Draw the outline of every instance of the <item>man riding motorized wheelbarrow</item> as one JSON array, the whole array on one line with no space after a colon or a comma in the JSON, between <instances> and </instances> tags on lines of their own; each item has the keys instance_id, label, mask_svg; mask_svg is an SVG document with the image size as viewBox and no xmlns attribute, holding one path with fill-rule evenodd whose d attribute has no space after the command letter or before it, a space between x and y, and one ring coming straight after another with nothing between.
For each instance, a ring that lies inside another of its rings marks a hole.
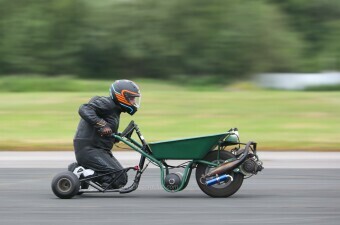
<instances>
[{"instance_id":1,"label":"man riding motorized wheelbarrow","mask_svg":"<svg viewBox=\"0 0 340 225\"><path fill-rule=\"evenodd\" d=\"M257 144L251 141L244 143L240 142L238 128L233 128L226 132L212 135L151 143L147 143L136 123L132 120L122 133L118 133L119 121L121 112L126 112L132 115L136 112L140 104L141 93L138 87L134 82L127 80L119 80L110 85L110 97L94 97L86 104L82 105L79 110L81 118L74 140L74 146L77 162L69 165L67 172L61 172L54 177L51 184L54 194L60 198L71 198L78 194L100 192L111 192L128 193L137 190L141 176L151 162L160 168L161 184L166 191L174 193L185 189L189 182L192 170L196 168L196 180L199 187L205 194L214 197L229 197L238 191L242 184L244 179L253 176L263 169L262 164L257 155ZM142 155L138 166L123 168L111 152L114 143L120 141ZM135 177L132 184L126 188L128 178L126 173L130 170L136 171ZM173 166L168 164L168 160L189 160L179 165ZM170 169L184 168L184 173L170 173ZM140 141L134 140L131 135L135 132ZM235 148L227 150L230 146ZM150 161L145 165L146 160Z\"/></svg>"},{"instance_id":2,"label":"man riding motorized wheelbarrow","mask_svg":"<svg viewBox=\"0 0 340 225\"><path fill-rule=\"evenodd\" d=\"M116 141L112 134L117 134L119 125L121 112L126 112L131 115L132 115L136 112L140 105L141 96L139 88L135 83L129 80L117 80L110 86L110 97L101 97L95 96L86 104L81 105L79 109L79 114L81 117L74 140L74 148L76 157L78 164L88 169L92 169L99 175L114 171L121 171L123 168L116 158L112 155L111 150ZM126 174L124 171L115 182L110 185L111 181L115 178L115 174L106 175L98 178L98 182L107 188L119 188L125 186L128 179Z\"/></svg>"}]
</instances>

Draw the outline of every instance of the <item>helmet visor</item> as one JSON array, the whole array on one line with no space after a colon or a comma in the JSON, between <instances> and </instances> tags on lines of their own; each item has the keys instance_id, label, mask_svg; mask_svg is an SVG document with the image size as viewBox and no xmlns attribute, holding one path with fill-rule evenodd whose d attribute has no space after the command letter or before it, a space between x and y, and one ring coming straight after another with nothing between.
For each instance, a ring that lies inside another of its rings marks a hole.
<instances>
[{"instance_id":1,"label":"helmet visor","mask_svg":"<svg viewBox=\"0 0 340 225\"><path fill-rule=\"evenodd\" d=\"M137 108L139 108L141 103L141 96L132 96L128 97L128 99L129 103Z\"/></svg>"}]
</instances>

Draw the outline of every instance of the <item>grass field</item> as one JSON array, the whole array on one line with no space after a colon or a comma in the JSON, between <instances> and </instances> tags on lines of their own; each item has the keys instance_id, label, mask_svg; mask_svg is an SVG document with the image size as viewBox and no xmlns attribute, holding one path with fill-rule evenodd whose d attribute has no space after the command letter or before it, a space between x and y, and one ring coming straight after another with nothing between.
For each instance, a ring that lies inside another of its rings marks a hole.
<instances>
[{"instance_id":1,"label":"grass field","mask_svg":"<svg viewBox=\"0 0 340 225\"><path fill-rule=\"evenodd\" d=\"M335 151L339 150L340 138L340 92L298 92L258 90L250 91L229 91L222 88L213 91L208 89L203 91L176 85L165 84L161 82L140 81L142 92L142 106L139 112L133 117L123 113L120 130L124 129L128 122L132 119L138 124L146 139L150 141L154 141L188 137L224 132L233 127L239 128L242 141L254 140L258 142L260 150L320 150ZM101 82L88 87L96 87L85 92L0 92L0 150L72 150L72 140L79 120L78 109L81 104L87 102L93 95L107 95L106 91L98 92L99 87L104 86L106 82Z\"/></svg>"}]
</instances>

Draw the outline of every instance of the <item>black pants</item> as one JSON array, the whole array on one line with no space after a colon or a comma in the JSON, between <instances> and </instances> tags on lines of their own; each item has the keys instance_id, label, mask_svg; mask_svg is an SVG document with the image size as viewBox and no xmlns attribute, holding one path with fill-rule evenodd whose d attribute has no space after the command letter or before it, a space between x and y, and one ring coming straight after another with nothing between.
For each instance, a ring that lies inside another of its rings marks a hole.
<instances>
[{"instance_id":1,"label":"black pants","mask_svg":"<svg viewBox=\"0 0 340 225\"><path fill-rule=\"evenodd\" d=\"M93 148L88 142L80 140L74 140L74 146L76 159L78 164L88 169L92 169L93 170L100 175L101 174L109 172L118 171L122 170L123 168L116 158L110 153L112 152L101 149ZM113 185L114 188L119 188L125 186L128 180L127 172L124 172L115 182ZM111 175L103 176L100 180L100 182L111 183L112 180L120 174L120 171Z\"/></svg>"}]
</instances>

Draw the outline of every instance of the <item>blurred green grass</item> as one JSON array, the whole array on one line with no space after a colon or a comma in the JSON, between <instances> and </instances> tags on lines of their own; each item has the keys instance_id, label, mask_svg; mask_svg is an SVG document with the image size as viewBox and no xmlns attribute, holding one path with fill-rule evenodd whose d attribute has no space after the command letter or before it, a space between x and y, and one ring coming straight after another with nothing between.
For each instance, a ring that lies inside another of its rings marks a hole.
<instances>
[{"instance_id":1,"label":"blurred green grass","mask_svg":"<svg viewBox=\"0 0 340 225\"><path fill-rule=\"evenodd\" d=\"M142 90L142 106L139 112L133 117L122 113L121 118L120 130L123 130L131 119L135 120L147 140L152 141L165 140L218 133L227 131L230 127L238 127L240 131L241 141L253 140L258 142L259 150L303 150L312 151L316 150L333 151L339 150L340 118L340 92L296 92L265 90L238 91L221 88L199 90L160 81L146 80L137 80ZM0 150L72 150L72 140L79 120L78 109L81 104L86 103L93 95L106 95L110 81L80 81L70 79L84 86L78 88L76 83L68 84L69 78L65 78L63 86L75 88L79 91L77 93L72 89L68 92L55 90L51 92L43 92L36 83L38 92L8 92L0 92ZM29 86L26 82L26 91Z\"/></svg>"},{"instance_id":2,"label":"blurred green grass","mask_svg":"<svg viewBox=\"0 0 340 225\"><path fill-rule=\"evenodd\" d=\"M64 76L49 77L38 75L14 75L12 76L5 76L0 78L0 92L52 92L50 91L59 92L82 92L91 90L92 91L101 91L108 86L107 81L89 80L85 80L77 79L71 76L64 75Z\"/></svg>"}]
</instances>

